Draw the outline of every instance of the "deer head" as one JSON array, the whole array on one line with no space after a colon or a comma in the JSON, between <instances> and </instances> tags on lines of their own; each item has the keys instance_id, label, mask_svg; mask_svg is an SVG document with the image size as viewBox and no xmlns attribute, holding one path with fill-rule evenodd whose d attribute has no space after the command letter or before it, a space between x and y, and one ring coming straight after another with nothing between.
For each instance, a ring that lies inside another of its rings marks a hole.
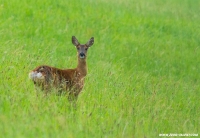
<instances>
[{"instance_id":1,"label":"deer head","mask_svg":"<svg viewBox=\"0 0 200 138\"><path fill-rule=\"evenodd\" d=\"M72 42L74 45L75 46L76 46L79 60L80 59L86 59L87 55L87 52L88 48L92 46L94 42L94 37L90 37L92 38L85 44L80 44L74 35L73 37L72 35Z\"/></svg>"}]
</instances>

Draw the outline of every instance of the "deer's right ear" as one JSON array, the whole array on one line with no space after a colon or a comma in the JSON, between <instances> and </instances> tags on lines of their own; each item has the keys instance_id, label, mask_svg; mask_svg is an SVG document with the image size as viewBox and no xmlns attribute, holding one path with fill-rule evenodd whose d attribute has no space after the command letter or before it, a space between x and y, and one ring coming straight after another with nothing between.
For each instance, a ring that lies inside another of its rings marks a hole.
<instances>
[{"instance_id":1,"label":"deer's right ear","mask_svg":"<svg viewBox=\"0 0 200 138\"><path fill-rule=\"evenodd\" d=\"M91 37L91 38L86 44L87 47L89 47L93 45L94 41L94 37Z\"/></svg>"},{"instance_id":2,"label":"deer's right ear","mask_svg":"<svg viewBox=\"0 0 200 138\"><path fill-rule=\"evenodd\" d=\"M76 46L80 45L80 44L74 35L73 37L72 35L72 43Z\"/></svg>"}]
</instances>

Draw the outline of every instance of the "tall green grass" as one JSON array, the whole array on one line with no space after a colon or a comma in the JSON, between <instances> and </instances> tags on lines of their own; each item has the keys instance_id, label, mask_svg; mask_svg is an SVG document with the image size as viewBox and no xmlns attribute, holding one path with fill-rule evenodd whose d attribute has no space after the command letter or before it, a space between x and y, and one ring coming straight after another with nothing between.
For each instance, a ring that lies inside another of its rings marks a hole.
<instances>
[{"instance_id":1,"label":"tall green grass","mask_svg":"<svg viewBox=\"0 0 200 138\"><path fill-rule=\"evenodd\" d=\"M94 1L90 0L60 0L56 1L50 0L37 1L19 0L1 0L0 5L0 92L0 136L5 137L34 137L136 137L159 137L159 134L167 134L171 133L184 134L198 134L200 125L200 80L200 38L200 16L199 1L183 0L151 0L147 1L143 0L138 1L134 0L129 0L125 1L119 0L98 0ZM29 71L39 65L44 64L55 66L59 68L75 68L77 63L76 54L76 50L71 43L71 36L74 35L79 39L81 43L86 43L92 35L94 36L95 42L88 52L88 74L85 82L85 86L77 101L77 109L71 107L65 96L57 96L51 94L44 98L41 93L37 98L33 83L28 78Z\"/></svg>"}]
</instances>

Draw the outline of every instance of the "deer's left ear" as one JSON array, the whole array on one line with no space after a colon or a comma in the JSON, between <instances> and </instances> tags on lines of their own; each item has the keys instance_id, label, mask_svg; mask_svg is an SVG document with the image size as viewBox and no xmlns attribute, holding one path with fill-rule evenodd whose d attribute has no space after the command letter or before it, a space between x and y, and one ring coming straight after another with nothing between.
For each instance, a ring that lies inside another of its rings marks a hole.
<instances>
[{"instance_id":1,"label":"deer's left ear","mask_svg":"<svg viewBox=\"0 0 200 138\"><path fill-rule=\"evenodd\" d=\"M86 44L87 47L89 47L93 45L94 41L94 37L91 37L91 38Z\"/></svg>"},{"instance_id":2,"label":"deer's left ear","mask_svg":"<svg viewBox=\"0 0 200 138\"><path fill-rule=\"evenodd\" d=\"M72 35L72 43L76 46L80 45L80 44L74 35L73 37Z\"/></svg>"}]
</instances>

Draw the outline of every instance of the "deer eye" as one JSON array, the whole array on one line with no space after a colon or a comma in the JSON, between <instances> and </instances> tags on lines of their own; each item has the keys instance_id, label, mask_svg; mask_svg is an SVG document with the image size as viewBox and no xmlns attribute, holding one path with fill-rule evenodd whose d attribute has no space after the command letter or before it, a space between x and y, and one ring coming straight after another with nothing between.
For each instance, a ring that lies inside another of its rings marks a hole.
<instances>
[{"instance_id":1,"label":"deer eye","mask_svg":"<svg viewBox=\"0 0 200 138\"><path fill-rule=\"evenodd\" d=\"M77 47L77 51L78 50L81 48Z\"/></svg>"},{"instance_id":2,"label":"deer eye","mask_svg":"<svg viewBox=\"0 0 200 138\"><path fill-rule=\"evenodd\" d=\"M89 48L85 48L86 52L88 49Z\"/></svg>"}]
</instances>

